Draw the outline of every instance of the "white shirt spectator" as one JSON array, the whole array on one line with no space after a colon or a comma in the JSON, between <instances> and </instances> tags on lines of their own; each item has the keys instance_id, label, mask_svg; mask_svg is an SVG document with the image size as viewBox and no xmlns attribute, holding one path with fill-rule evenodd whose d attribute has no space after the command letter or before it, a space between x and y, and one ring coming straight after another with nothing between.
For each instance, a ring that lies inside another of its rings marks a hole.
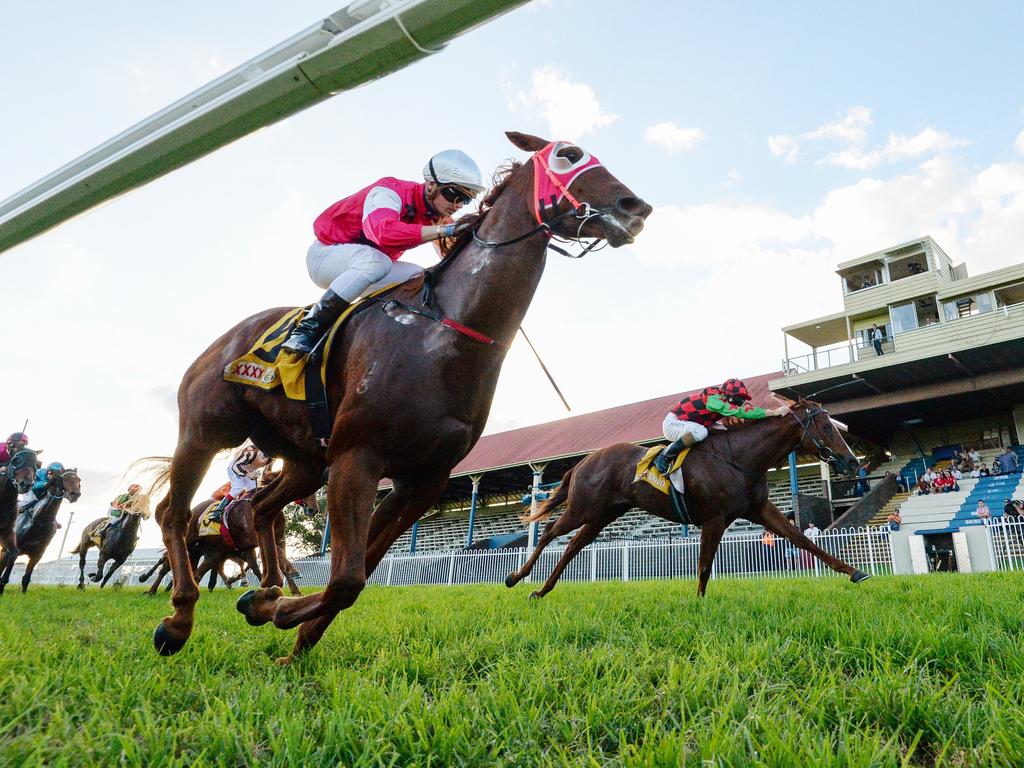
<instances>
[{"instance_id":1,"label":"white shirt spectator","mask_svg":"<svg viewBox=\"0 0 1024 768\"><path fill-rule=\"evenodd\" d=\"M817 542L818 537L820 533L820 529L817 528L813 522L810 522L807 528L803 532L805 536L813 542Z\"/></svg>"},{"instance_id":2,"label":"white shirt spectator","mask_svg":"<svg viewBox=\"0 0 1024 768\"><path fill-rule=\"evenodd\" d=\"M953 469L952 471L952 475L957 481L961 480L963 476L961 471L958 469Z\"/></svg>"},{"instance_id":3,"label":"white shirt spectator","mask_svg":"<svg viewBox=\"0 0 1024 768\"><path fill-rule=\"evenodd\" d=\"M924 474L924 477L929 484L935 481L938 475L930 469Z\"/></svg>"},{"instance_id":4,"label":"white shirt spectator","mask_svg":"<svg viewBox=\"0 0 1024 768\"><path fill-rule=\"evenodd\" d=\"M976 449L972 449L969 454L972 461L976 464L981 461L981 455Z\"/></svg>"},{"instance_id":5,"label":"white shirt spectator","mask_svg":"<svg viewBox=\"0 0 1024 768\"><path fill-rule=\"evenodd\" d=\"M976 466L970 473L970 477L975 479L980 478L980 471Z\"/></svg>"}]
</instances>

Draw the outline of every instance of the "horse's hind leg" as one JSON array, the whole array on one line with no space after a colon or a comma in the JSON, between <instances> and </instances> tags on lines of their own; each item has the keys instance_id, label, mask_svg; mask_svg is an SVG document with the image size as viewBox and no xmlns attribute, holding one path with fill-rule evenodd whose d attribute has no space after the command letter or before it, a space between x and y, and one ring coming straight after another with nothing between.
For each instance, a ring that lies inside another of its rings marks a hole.
<instances>
[{"instance_id":1,"label":"horse's hind leg","mask_svg":"<svg viewBox=\"0 0 1024 768\"><path fill-rule=\"evenodd\" d=\"M715 518L706 522L702 525L698 567L698 597L704 597L707 583L710 577L715 556L722 537L726 528L725 521L721 518Z\"/></svg>"},{"instance_id":2,"label":"horse's hind leg","mask_svg":"<svg viewBox=\"0 0 1024 768\"><path fill-rule=\"evenodd\" d=\"M170 572L170 568L164 557L155 567L159 566L159 572L148 590L147 594L154 595L158 592L160 584L161 584L165 576Z\"/></svg>"},{"instance_id":3,"label":"horse's hind leg","mask_svg":"<svg viewBox=\"0 0 1024 768\"><path fill-rule=\"evenodd\" d=\"M553 589L563 571L576 554L595 539L600 532L611 521L606 519L598 522L589 522L584 524L568 544L565 551L542 587L531 594L530 598L541 598Z\"/></svg>"},{"instance_id":4,"label":"horse's hind leg","mask_svg":"<svg viewBox=\"0 0 1024 768\"><path fill-rule=\"evenodd\" d=\"M154 632L153 640L156 650L163 655L172 655L182 648L191 634L194 618L194 606L199 597L198 586L194 578L186 540L191 513L190 503L217 448L192 446L184 442L179 444L171 463L169 492L157 507L156 516L161 528L168 561L172 569L174 589L172 596L173 614L163 619Z\"/></svg>"},{"instance_id":5,"label":"horse's hind leg","mask_svg":"<svg viewBox=\"0 0 1024 768\"><path fill-rule=\"evenodd\" d=\"M579 511L583 506L570 501L562 515L547 525L539 539L533 552L521 568L507 576L505 582L506 587L512 588L532 572L532 570L544 549L556 538L574 530L586 522Z\"/></svg>"},{"instance_id":6,"label":"horse's hind leg","mask_svg":"<svg viewBox=\"0 0 1024 768\"><path fill-rule=\"evenodd\" d=\"M771 502L766 502L760 512L752 515L749 519L755 523L759 523L775 533L785 538L795 545L809 552L819 559L834 571L849 575L851 581L857 583L869 578L869 574L856 569L828 553L815 544L793 525L789 521Z\"/></svg>"},{"instance_id":7,"label":"horse's hind leg","mask_svg":"<svg viewBox=\"0 0 1024 768\"><path fill-rule=\"evenodd\" d=\"M83 535L83 540L80 544L79 550L80 560L79 564L80 568L80 578L77 587L80 591L85 589L85 572L86 555L88 548L85 535Z\"/></svg>"},{"instance_id":8,"label":"horse's hind leg","mask_svg":"<svg viewBox=\"0 0 1024 768\"><path fill-rule=\"evenodd\" d=\"M102 555L102 549L100 549L95 573L90 574L90 579L94 582L98 582L102 579L105 565L107 561L106 557Z\"/></svg>"},{"instance_id":9,"label":"horse's hind leg","mask_svg":"<svg viewBox=\"0 0 1024 768\"><path fill-rule=\"evenodd\" d=\"M7 549L4 547L2 556L0 559L0 584L0 595L2 595L8 582L15 563L16 557L11 557Z\"/></svg>"}]
</instances>

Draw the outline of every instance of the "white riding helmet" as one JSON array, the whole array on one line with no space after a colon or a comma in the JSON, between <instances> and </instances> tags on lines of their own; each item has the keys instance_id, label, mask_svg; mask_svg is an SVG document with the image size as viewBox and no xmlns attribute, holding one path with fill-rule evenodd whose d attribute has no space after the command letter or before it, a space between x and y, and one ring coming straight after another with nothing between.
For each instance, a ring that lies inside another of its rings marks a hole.
<instances>
[{"instance_id":1,"label":"white riding helmet","mask_svg":"<svg viewBox=\"0 0 1024 768\"><path fill-rule=\"evenodd\" d=\"M481 172L476 163L465 153L456 149L448 149L435 154L424 167L423 174L425 181L432 181L440 185L453 185L467 189L475 193L481 193L485 188L481 181Z\"/></svg>"}]
</instances>

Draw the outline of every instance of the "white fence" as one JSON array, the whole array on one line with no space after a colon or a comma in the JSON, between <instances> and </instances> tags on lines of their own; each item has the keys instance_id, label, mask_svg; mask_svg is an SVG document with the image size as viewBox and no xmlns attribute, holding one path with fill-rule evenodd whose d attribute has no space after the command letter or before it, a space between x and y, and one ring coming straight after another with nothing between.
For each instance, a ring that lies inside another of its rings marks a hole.
<instances>
[{"instance_id":1,"label":"white fence","mask_svg":"<svg viewBox=\"0 0 1024 768\"><path fill-rule=\"evenodd\" d=\"M1024 522L1019 518L1009 521L1001 518L986 520L986 528L989 536L990 550L997 570L1024 570Z\"/></svg>"},{"instance_id":2,"label":"white fence","mask_svg":"<svg viewBox=\"0 0 1024 768\"><path fill-rule=\"evenodd\" d=\"M700 537L671 540L600 542L583 549L566 567L559 580L571 582L683 578L692 580L697 574ZM521 567L530 552L525 549L428 553L384 558L369 580L369 584L388 585L503 583L506 576ZM837 575L815 558L780 537L768 537L754 533L723 538L713 565L712 578L751 578ZM816 541L824 550L855 567L872 574L888 574L894 572L888 527L878 527L822 532ZM38 565L33 575L33 583L75 585L78 581L78 564L64 561ZM306 586L325 586L329 578L330 558L311 558L294 561ZM141 584L138 578L156 562L152 559L130 559L110 581L132 587ZM564 553L564 547L549 547L539 559L529 581L544 582ZM12 585L19 583L24 566L17 565L10 581ZM93 586L87 575L96 569L91 561L86 567L86 586Z\"/></svg>"}]
</instances>

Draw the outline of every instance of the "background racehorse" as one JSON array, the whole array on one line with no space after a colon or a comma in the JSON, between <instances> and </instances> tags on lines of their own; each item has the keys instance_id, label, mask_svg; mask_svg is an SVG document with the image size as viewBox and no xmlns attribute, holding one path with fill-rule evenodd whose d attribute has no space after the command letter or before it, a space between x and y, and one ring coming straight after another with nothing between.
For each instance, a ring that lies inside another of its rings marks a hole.
<instances>
[{"instance_id":1,"label":"background racehorse","mask_svg":"<svg viewBox=\"0 0 1024 768\"><path fill-rule=\"evenodd\" d=\"M108 518L104 517L93 521L83 530L80 542L69 554L80 554L80 578L77 589L84 589L86 553L90 547L96 546L93 537L99 530L100 542L96 572L89 575L92 581L99 582L101 589L115 572L133 552L138 540L138 530L142 520L150 518L149 495L140 493L133 497L128 503L119 523L108 525ZM108 560L112 562L104 576L104 567Z\"/></svg>"},{"instance_id":2,"label":"background racehorse","mask_svg":"<svg viewBox=\"0 0 1024 768\"><path fill-rule=\"evenodd\" d=\"M261 571L255 555L258 539L254 525L251 501L246 497L230 504L223 514L222 523L227 520L233 547L220 535L199 535L201 518L211 505L219 502L209 498L191 509L188 539L188 549L195 580L199 583L206 574L210 573L209 590L214 588L217 574L222 572L224 563L231 558L243 562L243 573L246 568L253 571L257 578L261 578ZM159 567L159 573L149 590L149 594L156 594L162 580L171 569L166 551L159 562L139 580L144 581ZM290 580L294 593L301 594L294 582ZM279 546L283 549L283 527Z\"/></svg>"},{"instance_id":3,"label":"background racehorse","mask_svg":"<svg viewBox=\"0 0 1024 768\"><path fill-rule=\"evenodd\" d=\"M326 453L311 431L304 403L288 400L279 389L267 392L222 380L225 366L248 350L261 333L289 309L277 308L252 316L222 336L188 369L178 390L179 438L169 470L169 492L156 509L174 577L173 615L164 619L154 632L154 645L163 655L177 652L190 636L198 590L189 563L186 538L191 500L215 453L250 438L266 453L288 461L283 477L257 503L256 513L267 579L280 580L273 522L285 502L310 494L320 485L324 467L330 467L327 496L332 554L330 581L324 593L284 599L277 585L241 597L239 607L251 624L273 623L282 629L300 626L293 654L315 645L336 614L354 603L370 574L390 545L440 497L454 465L468 453L483 431L504 357L531 302L544 268L549 235L602 238L615 247L632 242L652 209L578 146L511 132L509 138L519 149L535 153L532 162L512 168L485 198L473 231L462 234L461 245L432 272L434 311L450 323L402 308L424 308L420 298L423 280L410 281L386 295L400 305L369 301L350 320L328 358L328 397L334 425ZM539 210L534 185L568 185L568 195ZM374 511L373 505L381 477L393 480L393 490Z\"/></svg>"},{"instance_id":4,"label":"background racehorse","mask_svg":"<svg viewBox=\"0 0 1024 768\"><path fill-rule=\"evenodd\" d=\"M19 514L15 527L16 544L20 554L28 556L29 560L22 578L22 593L26 592L35 566L44 553L59 527L56 520L57 514L63 500L67 498L69 503L75 503L81 495L81 482L76 469L70 468L50 478L45 489L45 495L29 509L24 510ZM9 579L17 556L5 551L3 560L0 566L0 594L2 594Z\"/></svg>"},{"instance_id":5,"label":"background racehorse","mask_svg":"<svg viewBox=\"0 0 1024 768\"><path fill-rule=\"evenodd\" d=\"M0 467L0 547L5 558L18 556L14 525L18 510L18 495L29 491L35 480L35 474L37 467L37 452L29 449L22 449L14 454L6 466Z\"/></svg>"},{"instance_id":6,"label":"background racehorse","mask_svg":"<svg viewBox=\"0 0 1024 768\"><path fill-rule=\"evenodd\" d=\"M793 404L790 414L780 417L770 417L735 430L714 433L691 449L682 466L686 505L693 523L702 527L698 571L698 595L704 595L714 557L725 529L739 517L759 524L819 558L832 569L849 575L855 583L869 577L819 548L798 530L768 499L767 470L782 464L789 453L799 447L828 461L847 474L855 474L859 463L827 413L817 403L801 400ZM558 507L565 505L565 512L546 527L532 555L521 568L507 577L505 586L512 587L530 573L543 549L554 539L580 527L544 585L530 596L542 597L552 589L567 564L609 524L635 507L671 521L681 522L668 497L643 481L633 482L637 465L648 449L621 442L594 452L565 474L559 488L527 522L548 518Z\"/></svg>"}]
</instances>

